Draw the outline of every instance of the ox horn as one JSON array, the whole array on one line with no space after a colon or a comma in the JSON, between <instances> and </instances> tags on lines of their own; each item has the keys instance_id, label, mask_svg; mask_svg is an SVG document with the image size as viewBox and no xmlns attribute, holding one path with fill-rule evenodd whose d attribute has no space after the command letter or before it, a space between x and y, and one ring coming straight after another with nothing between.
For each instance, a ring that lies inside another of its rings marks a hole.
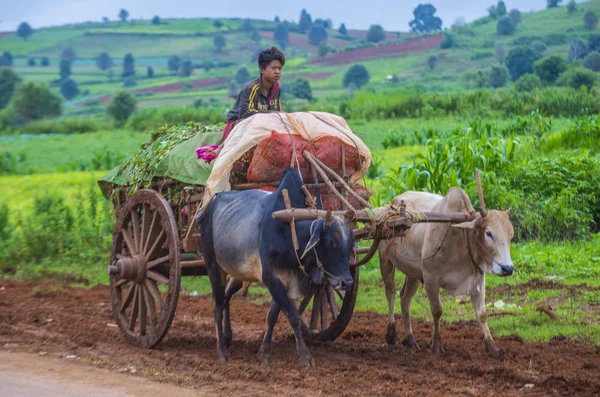
<instances>
[{"instance_id":1,"label":"ox horn","mask_svg":"<svg viewBox=\"0 0 600 397\"><path fill-rule=\"evenodd\" d=\"M331 211L329 210L328 210L325 217L325 224L328 225L332 224L334 218Z\"/></svg>"},{"instance_id":2,"label":"ox horn","mask_svg":"<svg viewBox=\"0 0 600 397\"><path fill-rule=\"evenodd\" d=\"M476 176L478 195L480 204L480 208L479 211L482 217L487 217L487 212L485 208L484 198L483 195L481 182L480 177L480 172L478 169L476 172Z\"/></svg>"}]
</instances>

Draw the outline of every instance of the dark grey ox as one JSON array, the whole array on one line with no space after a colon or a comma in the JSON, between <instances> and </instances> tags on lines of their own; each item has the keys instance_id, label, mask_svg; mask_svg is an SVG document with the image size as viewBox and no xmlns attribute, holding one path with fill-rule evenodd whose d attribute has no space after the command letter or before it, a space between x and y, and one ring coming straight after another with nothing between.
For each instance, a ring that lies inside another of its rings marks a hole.
<instances>
[{"instance_id":1,"label":"dark grey ox","mask_svg":"<svg viewBox=\"0 0 600 397\"><path fill-rule=\"evenodd\" d=\"M293 208L306 208L301 177L295 169L289 168L283 173L278 190L272 193L257 190L233 191L218 194L207 208L200 221L201 236L204 256L213 292L214 314L218 338L217 350L220 363L226 363L229 358L229 347L232 339L229 310L230 299L241 287L243 282L260 282L267 287L272 297L272 301L267 317L267 328L259 352L261 360L266 363L270 361L270 349L272 333L280 311L285 313L295 335L299 363L313 367L314 363L301 334L302 318L298 311L298 300L305 292L302 287L310 281L318 285L324 281L322 274L326 275L332 287L342 290L350 288L353 282L349 263L354 244L352 227L346 219L332 216L329 212L326 218L315 221L297 221L296 226L299 245L302 252L294 253L290 224L273 220L272 213L286 208L281 190L287 189ZM231 280L225 289L225 281L228 274ZM299 259L304 269L300 268Z\"/></svg>"},{"instance_id":2,"label":"dark grey ox","mask_svg":"<svg viewBox=\"0 0 600 397\"><path fill-rule=\"evenodd\" d=\"M442 304L440 298L440 287L452 295L470 295L477 320L482 330L487 350L494 355L499 353L487 325L485 305L485 274L508 276L513 274L514 268L510 253L510 243L514 235L513 227L509 219L509 211L483 210L474 221L453 225L442 223L421 223L413 226L406 237L382 242L379 246L380 267L385 286L388 303L388 322L386 340L390 344L396 342L396 329L393 311L395 294L394 269L398 267L407 277L401 293L401 305L404 324L404 344L414 348L419 348L413 336L410 317L410 303L419 286L423 284L429 301L434 323L432 341L432 350L436 352L444 352L440 331L440 320L442 313ZM435 194L409 191L393 199L393 205L399 205L401 200L405 202L407 210L426 212L474 212L469 198L464 191L458 188L451 188L445 197Z\"/></svg>"}]
</instances>

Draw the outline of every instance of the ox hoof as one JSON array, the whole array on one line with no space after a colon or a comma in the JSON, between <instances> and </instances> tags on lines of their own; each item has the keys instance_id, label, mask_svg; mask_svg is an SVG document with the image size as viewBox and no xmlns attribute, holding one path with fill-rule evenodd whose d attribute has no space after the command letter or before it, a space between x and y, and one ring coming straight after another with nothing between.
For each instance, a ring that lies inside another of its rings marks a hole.
<instances>
[{"instance_id":1,"label":"ox hoof","mask_svg":"<svg viewBox=\"0 0 600 397\"><path fill-rule=\"evenodd\" d=\"M262 364L265 365L269 365L271 362L271 355L267 353L261 353L259 357Z\"/></svg>"},{"instance_id":2,"label":"ox hoof","mask_svg":"<svg viewBox=\"0 0 600 397\"><path fill-rule=\"evenodd\" d=\"M413 350L420 350L420 347L416 341L413 335L412 334L408 336L404 338L404 339L402 342L403 345Z\"/></svg>"},{"instance_id":3,"label":"ox hoof","mask_svg":"<svg viewBox=\"0 0 600 397\"><path fill-rule=\"evenodd\" d=\"M446 350L440 341L436 343L434 343L432 348L431 351L436 354L443 354L447 351Z\"/></svg>"},{"instance_id":4,"label":"ox hoof","mask_svg":"<svg viewBox=\"0 0 600 397\"><path fill-rule=\"evenodd\" d=\"M397 335L396 324L394 323L388 323L387 326L387 331L385 336L385 340L388 345L392 345L396 344L397 339Z\"/></svg>"},{"instance_id":5,"label":"ox hoof","mask_svg":"<svg viewBox=\"0 0 600 397\"><path fill-rule=\"evenodd\" d=\"M302 357L298 359L298 364L301 366L305 367L310 368L315 366L314 361L312 357L308 356L303 358Z\"/></svg>"},{"instance_id":6,"label":"ox hoof","mask_svg":"<svg viewBox=\"0 0 600 397\"><path fill-rule=\"evenodd\" d=\"M500 356L500 350L492 340L488 340L487 342L486 340L486 350L490 356L496 358Z\"/></svg>"},{"instance_id":7,"label":"ox hoof","mask_svg":"<svg viewBox=\"0 0 600 397\"><path fill-rule=\"evenodd\" d=\"M219 363L222 364L227 364L227 363L229 360L229 351L226 349L218 349L218 353Z\"/></svg>"}]
</instances>

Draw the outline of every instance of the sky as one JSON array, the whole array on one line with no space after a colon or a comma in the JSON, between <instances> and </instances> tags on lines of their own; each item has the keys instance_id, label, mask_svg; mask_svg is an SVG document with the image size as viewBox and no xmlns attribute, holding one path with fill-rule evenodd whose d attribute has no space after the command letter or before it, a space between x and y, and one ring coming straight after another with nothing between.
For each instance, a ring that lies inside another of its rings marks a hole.
<instances>
[{"instance_id":1,"label":"sky","mask_svg":"<svg viewBox=\"0 0 600 397\"><path fill-rule=\"evenodd\" d=\"M313 18L331 19L336 29L342 21L350 29L367 29L372 24L379 24L389 31L409 31L408 23L413 17L412 11L420 3L430 2L438 9L437 15L442 18L445 27L449 27L457 18L462 17L468 22L485 15L488 7L495 4L494 0L356 0L333 1L313 0L283 0L261 1L235 0L171 0L167 1L149 0L17 0L0 0L0 31L14 31L22 21L26 21L34 28L89 21L101 21L104 16L112 20L116 20L120 9L125 8L133 19L150 19L156 14L162 18L233 17L273 20L276 15L283 20L298 21L301 9L305 8ZM547 0L505 0L508 9L516 8L523 12L544 9Z\"/></svg>"}]
</instances>

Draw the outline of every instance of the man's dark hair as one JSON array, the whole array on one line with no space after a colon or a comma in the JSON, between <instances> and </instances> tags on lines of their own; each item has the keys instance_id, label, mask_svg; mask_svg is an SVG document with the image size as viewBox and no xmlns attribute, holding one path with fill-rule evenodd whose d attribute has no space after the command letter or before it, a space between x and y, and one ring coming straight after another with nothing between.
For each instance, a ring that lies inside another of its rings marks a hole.
<instances>
[{"instance_id":1,"label":"man's dark hair","mask_svg":"<svg viewBox=\"0 0 600 397\"><path fill-rule=\"evenodd\" d=\"M261 51L258 55L258 64L260 69L264 68L270 64L274 60L279 60L284 67L285 63L285 57L282 51L276 47L272 47Z\"/></svg>"}]
</instances>

